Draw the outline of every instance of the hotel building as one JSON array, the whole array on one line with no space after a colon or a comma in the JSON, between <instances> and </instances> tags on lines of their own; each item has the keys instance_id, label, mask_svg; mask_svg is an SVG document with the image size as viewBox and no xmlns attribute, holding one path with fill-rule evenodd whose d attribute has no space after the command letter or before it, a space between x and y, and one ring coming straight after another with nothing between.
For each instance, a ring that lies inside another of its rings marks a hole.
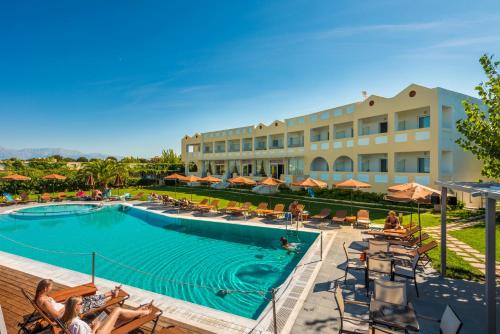
<instances>
[{"instance_id":1,"label":"hotel building","mask_svg":"<svg viewBox=\"0 0 500 334\"><path fill-rule=\"evenodd\" d=\"M474 181L480 178L481 163L454 143L458 135L455 125L456 120L466 117L461 102L468 98L480 104L480 101L469 96L441 88L429 88L412 84L393 97L388 98L372 95L361 101L305 115L258 125L187 135L182 139L182 158L190 174L205 176L210 169L213 175L224 178L231 177L234 171L241 175L259 178L263 168L264 174L290 182L302 179L308 176L325 181L331 185L340 181L351 178L370 183L372 187L370 191L385 192L388 186L415 181L435 188L435 180L451 180Z\"/></svg>"}]
</instances>

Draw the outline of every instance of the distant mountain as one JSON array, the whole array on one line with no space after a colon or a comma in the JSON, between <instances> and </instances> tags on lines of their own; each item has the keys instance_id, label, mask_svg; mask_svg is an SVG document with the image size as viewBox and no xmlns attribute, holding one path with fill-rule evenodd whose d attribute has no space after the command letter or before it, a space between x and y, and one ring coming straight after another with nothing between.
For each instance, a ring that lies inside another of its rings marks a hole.
<instances>
[{"instance_id":1,"label":"distant mountain","mask_svg":"<svg viewBox=\"0 0 500 334\"><path fill-rule=\"evenodd\" d=\"M76 150L72 150L60 148L35 148L13 149L8 149L0 146L0 160L14 158L25 160L33 158L41 158L48 157L54 155L60 155L64 157L76 159L80 157L85 157L89 159L95 158L99 159L103 159L111 155L99 153L84 153ZM118 159L120 159L123 157L118 156L114 156Z\"/></svg>"}]
</instances>

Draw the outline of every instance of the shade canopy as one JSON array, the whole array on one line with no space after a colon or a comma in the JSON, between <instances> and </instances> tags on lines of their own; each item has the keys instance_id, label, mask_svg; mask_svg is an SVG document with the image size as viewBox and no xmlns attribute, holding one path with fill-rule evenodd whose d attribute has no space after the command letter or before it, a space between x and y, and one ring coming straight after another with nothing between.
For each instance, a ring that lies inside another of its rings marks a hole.
<instances>
[{"instance_id":1,"label":"shade canopy","mask_svg":"<svg viewBox=\"0 0 500 334\"><path fill-rule=\"evenodd\" d=\"M275 178L269 177L264 179L260 181L259 180L259 184L263 185L272 186L276 186L285 182L283 181Z\"/></svg>"},{"instance_id":2,"label":"shade canopy","mask_svg":"<svg viewBox=\"0 0 500 334\"><path fill-rule=\"evenodd\" d=\"M394 186L388 188L388 192L386 196L387 200L402 202L414 202L423 204L427 204L431 203L431 197L434 195L439 195L442 193L440 191L417 183L407 183L403 184Z\"/></svg>"},{"instance_id":3,"label":"shade canopy","mask_svg":"<svg viewBox=\"0 0 500 334\"><path fill-rule=\"evenodd\" d=\"M371 185L367 183L353 179L348 179L350 180L343 181L336 184L335 187L340 188L358 189L361 188L371 188Z\"/></svg>"},{"instance_id":4,"label":"shade canopy","mask_svg":"<svg viewBox=\"0 0 500 334\"><path fill-rule=\"evenodd\" d=\"M237 177L228 179L227 181L232 184L249 185L255 185L257 182L252 179L241 176Z\"/></svg>"},{"instance_id":5,"label":"shade canopy","mask_svg":"<svg viewBox=\"0 0 500 334\"><path fill-rule=\"evenodd\" d=\"M182 180L186 177L185 176L177 173L172 173L174 174L171 174L165 177L164 179L169 180Z\"/></svg>"},{"instance_id":6,"label":"shade canopy","mask_svg":"<svg viewBox=\"0 0 500 334\"><path fill-rule=\"evenodd\" d=\"M122 179L120 175L116 175L116 176L113 186L116 187L122 187L124 184Z\"/></svg>"},{"instance_id":7,"label":"shade canopy","mask_svg":"<svg viewBox=\"0 0 500 334\"><path fill-rule=\"evenodd\" d=\"M222 181L222 180L216 177L212 176L207 176L202 178L201 177L200 182L211 183L218 183Z\"/></svg>"},{"instance_id":8,"label":"shade canopy","mask_svg":"<svg viewBox=\"0 0 500 334\"><path fill-rule=\"evenodd\" d=\"M293 186L298 186L308 188L327 188L328 186L328 184L326 182L314 179L309 177L309 178L299 182L292 183Z\"/></svg>"},{"instance_id":9,"label":"shade canopy","mask_svg":"<svg viewBox=\"0 0 500 334\"><path fill-rule=\"evenodd\" d=\"M27 181L32 179L29 177L17 174L10 174L12 175L5 176L0 179L12 181Z\"/></svg>"},{"instance_id":10,"label":"shade canopy","mask_svg":"<svg viewBox=\"0 0 500 334\"><path fill-rule=\"evenodd\" d=\"M43 177L42 178L42 179L47 180L65 180L66 178L65 176L57 174L51 174L47 175Z\"/></svg>"},{"instance_id":11,"label":"shade canopy","mask_svg":"<svg viewBox=\"0 0 500 334\"><path fill-rule=\"evenodd\" d=\"M86 183L84 183L88 186L94 186L95 184L95 182L92 174L88 175L88 176L86 180Z\"/></svg>"},{"instance_id":12,"label":"shade canopy","mask_svg":"<svg viewBox=\"0 0 500 334\"><path fill-rule=\"evenodd\" d=\"M198 182L202 179L198 177L193 175L188 175L190 176L186 176L179 180L181 181L190 183L191 182Z\"/></svg>"}]
</instances>

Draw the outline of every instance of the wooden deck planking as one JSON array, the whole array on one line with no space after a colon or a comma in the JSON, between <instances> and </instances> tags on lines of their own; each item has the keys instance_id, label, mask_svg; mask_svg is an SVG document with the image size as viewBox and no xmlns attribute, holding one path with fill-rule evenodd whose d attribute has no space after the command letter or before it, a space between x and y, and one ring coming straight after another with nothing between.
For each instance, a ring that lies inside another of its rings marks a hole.
<instances>
[{"instance_id":1,"label":"wooden deck planking","mask_svg":"<svg viewBox=\"0 0 500 334\"><path fill-rule=\"evenodd\" d=\"M17 324L22 320L24 316L33 312L32 307L22 294L20 290L22 288L34 294L37 285L41 278L16 270L4 266L0 266L0 304L2 308L7 328L8 333L17 333L18 329ZM159 332L161 328L170 326L168 319L161 317L155 332ZM149 323L143 326L139 332L150 333L153 324ZM65 288L65 286L54 282L54 290ZM180 329L183 333L194 333L196 332Z\"/></svg>"}]
</instances>

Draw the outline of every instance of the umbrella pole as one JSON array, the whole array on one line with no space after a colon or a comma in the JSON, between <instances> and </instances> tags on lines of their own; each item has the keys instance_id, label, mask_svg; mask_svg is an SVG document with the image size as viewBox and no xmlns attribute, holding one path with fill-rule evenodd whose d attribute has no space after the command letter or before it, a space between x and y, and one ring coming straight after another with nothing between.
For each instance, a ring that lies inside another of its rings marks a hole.
<instances>
[{"instance_id":1,"label":"umbrella pole","mask_svg":"<svg viewBox=\"0 0 500 334\"><path fill-rule=\"evenodd\" d=\"M420 208L420 203L417 203L418 211L418 217L419 233L419 244L421 247L422 243L421 236L422 236L421 227Z\"/></svg>"},{"instance_id":2,"label":"umbrella pole","mask_svg":"<svg viewBox=\"0 0 500 334\"><path fill-rule=\"evenodd\" d=\"M352 216L353 199L353 194L354 190L352 188L351 191L351 196L350 200L351 198L350 209L350 216Z\"/></svg>"}]
</instances>

